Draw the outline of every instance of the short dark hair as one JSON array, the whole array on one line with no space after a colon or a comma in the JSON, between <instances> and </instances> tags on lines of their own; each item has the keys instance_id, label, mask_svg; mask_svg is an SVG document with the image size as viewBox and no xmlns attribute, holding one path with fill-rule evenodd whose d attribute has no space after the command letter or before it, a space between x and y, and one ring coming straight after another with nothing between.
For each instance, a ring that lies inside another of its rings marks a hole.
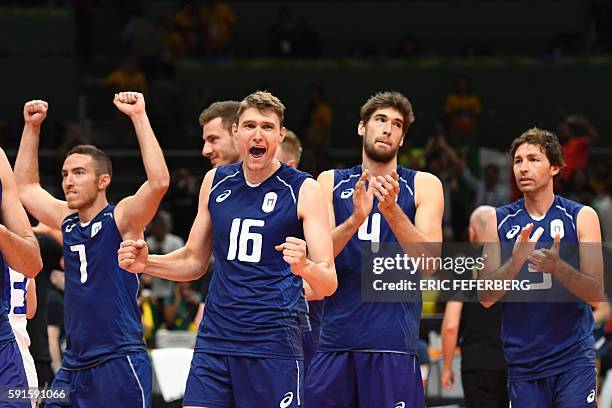
<instances>
[{"instance_id":1,"label":"short dark hair","mask_svg":"<svg viewBox=\"0 0 612 408\"><path fill-rule=\"evenodd\" d=\"M232 125L237 119L237 113L241 103L231 100L226 101L220 101L212 103L209 107L202 111L199 117L199 124L202 126L216 118L221 118L223 127L231 133Z\"/></svg>"},{"instance_id":2,"label":"short dark hair","mask_svg":"<svg viewBox=\"0 0 612 408\"><path fill-rule=\"evenodd\" d=\"M250 94L243 99L240 103L237 115L237 121L240 117L248 108L254 108L260 111L272 110L279 118L280 126L282 127L284 123L284 115L285 107L282 103L279 98L267 91L257 91Z\"/></svg>"},{"instance_id":3,"label":"short dark hair","mask_svg":"<svg viewBox=\"0 0 612 408\"><path fill-rule=\"evenodd\" d=\"M558 166L562 169L565 165L563 157L563 151L557 137L553 132L535 127L526 131L513 141L508 153L511 159L513 159L518 147L526 143L529 144L537 145L546 156L548 159L551 165Z\"/></svg>"},{"instance_id":4,"label":"short dark hair","mask_svg":"<svg viewBox=\"0 0 612 408\"><path fill-rule=\"evenodd\" d=\"M379 92L369 98L360 110L360 119L365 125L374 113L374 112L380 109L389 107L395 109L402 114L404 120L403 131L404 135L411 123L413 123L415 118L410 101L405 96L398 92L394 91L386 91L382 92Z\"/></svg>"},{"instance_id":5,"label":"short dark hair","mask_svg":"<svg viewBox=\"0 0 612 408\"><path fill-rule=\"evenodd\" d=\"M109 156L105 152L93 145L86 145L78 145L74 147L66 154L66 158L73 154L79 154L86 155L90 156L95 163L95 170L97 175L107 174L112 177L112 163Z\"/></svg>"},{"instance_id":6,"label":"short dark hair","mask_svg":"<svg viewBox=\"0 0 612 408\"><path fill-rule=\"evenodd\" d=\"M299 165L301 157L302 151L302 146L300 141L296 134L292 130L287 130L285 136L281 145L282 149L294 158Z\"/></svg>"}]
</instances>

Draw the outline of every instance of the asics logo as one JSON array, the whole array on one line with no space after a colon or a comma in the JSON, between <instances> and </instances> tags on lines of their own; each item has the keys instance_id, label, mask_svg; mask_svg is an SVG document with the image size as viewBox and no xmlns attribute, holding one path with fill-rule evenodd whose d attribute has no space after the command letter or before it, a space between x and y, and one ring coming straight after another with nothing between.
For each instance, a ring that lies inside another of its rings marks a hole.
<instances>
[{"instance_id":1,"label":"asics logo","mask_svg":"<svg viewBox=\"0 0 612 408\"><path fill-rule=\"evenodd\" d=\"M397 402L394 408L405 408L405 402L401 401L399 402Z\"/></svg>"},{"instance_id":2,"label":"asics logo","mask_svg":"<svg viewBox=\"0 0 612 408\"><path fill-rule=\"evenodd\" d=\"M587 397L587 403L591 403L594 402L596 395L596 393L594 389L589 393L589 395Z\"/></svg>"},{"instance_id":3,"label":"asics logo","mask_svg":"<svg viewBox=\"0 0 612 408\"><path fill-rule=\"evenodd\" d=\"M293 393L291 392L287 392L284 396L284 398L280 401L279 406L279 408L285 408L289 407L293 400Z\"/></svg>"},{"instance_id":4,"label":"asics logo","mask_svg":"<svg viewBox=\"0 0 612 408\"><path fill-rule=\"evenodd\" d=\"M352 196L354 192L354 190L353 188L349 188L349 189L342 191L340 195L341 198L344 199L348 198Z\"/></svg>"},{"instance_id":5,"label":"asics logo","mask_svg":"<svg viewBox=\"0 0 612 408\"><path fill-rule=\"evenodd\" d=\"M216 197L215 201L218 203L220 203L226 199L228 198L231 193L231 190L225 190L223 193Z\"/></svg>"},{"instance_id":6,"label":"asics logo","mask_svg":"<svg viewBox=\"0 0 612 408\"><path fill-rule=\"evenodd\" d=\"M521 227L517 225L515 225L506 233L506 237L507 239L511 239L515 237L518 233L520 231Z\"/></svg>"}]
</instances>

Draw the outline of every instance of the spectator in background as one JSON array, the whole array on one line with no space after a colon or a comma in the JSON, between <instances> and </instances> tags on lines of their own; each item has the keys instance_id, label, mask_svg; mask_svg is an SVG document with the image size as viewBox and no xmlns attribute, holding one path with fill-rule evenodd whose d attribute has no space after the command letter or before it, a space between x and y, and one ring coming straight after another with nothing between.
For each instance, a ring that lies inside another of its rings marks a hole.
<instances>
[{"instance_id":1,"label":"spectator in background","mask_svg":"<svg viewBox=\"0 0 612 408\"><path fill-rule=\"evenodd\" d=\"M123 59L121 64L106 77L103 82L105 85L110 86L117 92L123 91L126 89L145 93L146 89L146 81L144 73L139 66L136 54L132 53Z\"/></svg>"},{"instance_id":2,"label":"spectator in background","mask_svg":"<svg viewBox=\"0 0 612 408\"><path fill-rule=\"evenodd\" d=\"M318 85L313 85L311 89L310 101L305 114L306 136L306 147L311 151L315 165L315 169L307 169L316 174L321 170L329 168L330 161L329 158L329 151L331 135L331 127L333 120L333 113L331 107L327 101L322 86Z\"/></svg>"},{"instance_id":3,"label":"spectator in background","mask_svg":"<svg viewBox=\"0 0 612 408\"><path fill-rule=\"evenodd\" d=\"M171 296L166 301L164 309L164 318L166 325L169 330L188 330L196 333L198 328L195 322L195 318L198 312L199 307L202 302L202 296L193 289L190 282L175 282Z\"/></svg>"},{"instance_id":4,"label":"spectator in background","mask_svg":"<svg viewBox=\"0 0 612 408\"><path fill-rule=\"evenodd\" d=\"M172 217L166 210L159 210L151 222L148 229L149 235L146 240L150 254L164 255L181 248L185 245L184 240L180 237L171 233L172 229ZM173 286L172 282L164 279L143 275L143 280L151 279L151 288L153 297L161 302L163 302L172 295Z\"/></svg>"},{"instance_id":5,"label":"spectator in background","mask_svg":"<svg viewBox=\"0 0 612 408\"><path fill-rule=\"evenodd\" d=\"M216 1L201 6L198 13L198 19L200 34L203 43L205 54L213 56L217 56L224 51L231 40L233 27L236 21L236 16L230 5L222 1Z\"/></svg>"},{"instance_id":6,"label":"spectator in background","mask_svg":"<svg viewBox=\"0 0 612 408\"><path fill-rule=\"evenodd\" d=\"M563 119L558 126L558 137L563 149L563 155L566 165L559 175L560 182L565 183L571 180L575 172L586 169L588 161L589 149L590 145L597 141L599 137L598 131L584 115L580 114L573 114Z\"/></svg>"},{"instance_id":7,"label":"spectator in background","mask_svg":"<svg viewBox=\"0 0 612 408\"><path fill-rule=\"evenodd\" d=\"M175 170L171 174L171 182L168 192L165 197L165 205L171 214L174 221L174 232L184 240L186 239L190 231L191 224L197 212L198 190L198 186L196 178L188 168L180 168Z\"/></svg>"},{"instance_id":8,"label":"spectator in background","mask_svg":"<svg viewBox=\"0 0 612 408\"><path fill-rule=\"evenodd\" d=\"M297 29L296 23L293 15L288 8L283 7L278 10L277 19L273 26L269 29L269 54L273 57L291 57L295 55L296 51Z\"/></svg>"},{"instance_id":9,"label":"spectator in background","mask_svg":"<svg viewBox=\"0 0 612 408\"><path fill-rule=\"evenodd\" d=\"M463 181L474 191L475 195L474 207L485 205L496 207L504 205L510 201L510 191L499 182L499 167L492 164L486 165L483 170L483 177L479 178L475 176L467 165L465 160L459 156L453 148L448 144L443 136L438 138L438 145L446 154L452 164L460 175Z\"/></svg>"},{"instance_id":10,"label":"spectator in background","mask_svg":"<svg viewBox=\"0 0 612 408\"><path fill-rule=\"evenodd\" d=\"M468 76L462 75L457 80L455 84L455 89L447 97L443 109L446 121L447 131L452 140L461 145L473 143L476 136L478 121L481 111L481 103L480 99L474 92L472 87L471 80Z\"/></svg>"}]
</instances>

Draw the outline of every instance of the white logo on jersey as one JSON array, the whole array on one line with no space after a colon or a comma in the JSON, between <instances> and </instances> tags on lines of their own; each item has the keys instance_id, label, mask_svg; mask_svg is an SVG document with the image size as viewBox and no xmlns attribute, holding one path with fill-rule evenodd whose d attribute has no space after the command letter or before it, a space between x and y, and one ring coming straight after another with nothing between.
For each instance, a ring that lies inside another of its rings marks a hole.
<instances>
[{"instance_id":1,"label":"white logo on jersey","mask_svg":"<svg viewBox=\"0 0 612 408\"><path fill-rule=\"evenodd\" d=\"M225 190L223 193L216 197L215 201L218 203L220 203L226 199L228 198L231 193L231 190Z\"/></svg>"},{"instance_id":2,"label":"white logo on jersey","mask_svg":"<svg viewBox=\"0 0 612 408\"><path fill-rule=\"evenodd\" d=\"M281 408L285 408L289 407L293 400L293 393L291 392L287 392L284 396L284 398L280 401L279 406Z\"/></svg>"},{"instance_id":3,"label":"white logo on jersey","mask_svg":"<svg viewBox=\"0 0 612 408\"><path fill-rule=\"evenodd\" d=\"M561 219L555 219L551 221L550 226L550 237L554 239L558 232L558 235L559 233L561 240L564 236L564 228L563 223Z\"/></svg>"},{"instance_id":4,"label":"white logo on jersey","mask_svg":"<svg viewBox=\"0 0 612 408\"><path fill-rule=\"evenodd\" d=\"M353 188L349 188L349 189L342 191L340 195L341 198L344 199L348 198L352 196L354 192L354 190Z\"/></svg>"},{"instance_id":5,"label":"white logo on jersey","mask_svg":"<svg viewBox=\"0 0 612 408\"><path fill-rule=\"evenodd\" d=\"M268 192L264 197L261 209L266 213L269 213L274 210L275 204L277 200L277 194L274 192Z\"/></svg>"},{"instance_id":6,"label":"white logo on jersey","mask_svg":"<svg viewBox=\"0 0 612 408\"><path fill-rule=\"evenodd\" d=\"M65 231L66 233L70 233L72 230L76 225L77 224L70 224L66 226Z\"/></svg>"},{"instance_id":7,"label":"white logo on jersey","mask_svg":"<svg viewBox=\"0 0 612 408\"><path fill-rule=\"evenodd\" d=\"M405 402L401 401L399 402L397 402L394 408L405 408Z\"/></svg>"},{"instance_id":8,"label":"white logo on jersey","mask_svg":"<svg viewBox=\"0 0 612 408\"><path fill-rule=\"evenodd\" d=\"M518 233L520 231L521 227L517 225L515 225L506 233L506 237L507 239L511 239L515 237Z\"/></svg>"},{"instance_id":9,"label":"white logo on jersey","mask_svg":"<svg viewBox=\"0 0 612 408\"><path fill-rule=\"evenodd\" d=\"M100 220L92 225L91 233L91 237L93 237L101 230L102 226L102 224Z\"/></svg>"},{"instance_id":10,"label":"white logo on jersey","mask_svg":"<svg viewBox=\"0 0 612 408\"><path fill-rule=\"evenodd\" d=\"M592 403L595 399L596 393L594 389L589 393L589 395L587 397L587 403Z\"/></svg>"}]
</instances>

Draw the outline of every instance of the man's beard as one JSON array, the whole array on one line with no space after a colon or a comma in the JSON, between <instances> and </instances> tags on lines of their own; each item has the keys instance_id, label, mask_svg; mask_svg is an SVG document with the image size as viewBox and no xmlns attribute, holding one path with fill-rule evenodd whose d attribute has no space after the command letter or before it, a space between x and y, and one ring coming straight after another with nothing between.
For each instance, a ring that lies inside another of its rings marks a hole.
<instances>
[{"instance_id":1,"label":"man's beard","mask_svg":"<svg viewBox=\"0 0 612 408\"><path fill-rule=\"evenodd\" d=\"M394 159L397 155L399 149L392 149L387 151L383 151L375 147L375 140L371 142L367 141L367 133L364 137L364 151L367 157L371 160L375 162L382 163L388 163Z\"/></svg>"}]
</instances>

